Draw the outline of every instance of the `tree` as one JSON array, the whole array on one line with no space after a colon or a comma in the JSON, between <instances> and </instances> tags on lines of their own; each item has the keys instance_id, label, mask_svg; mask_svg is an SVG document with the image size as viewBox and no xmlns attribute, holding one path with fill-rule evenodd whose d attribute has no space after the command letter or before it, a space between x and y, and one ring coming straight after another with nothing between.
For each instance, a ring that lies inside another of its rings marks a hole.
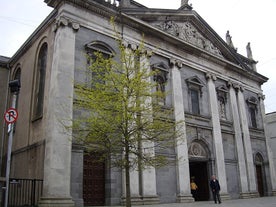
<instances>
[{"instance_id":1,"label":"tree","mask_svg":"<svg viewBox=\"0 0 276 207\"><path fill-rule=\"evenodd\" d=\"M150 54L145 53L145 48L142 41L135 49L126 46L122 37L116 35L116 39L118 47L118 54L104 54L103 52L97 51L88 57L90 64L89 69L92 75L91 83L75 83L75 101L74 105L76 110L85 110L87 115L83 116L75 117L73 121L73 129L76 141L85 146L88 151L99 152L102 156L98 159L110 161L110 167L117 167L123 169L125 173L126 195L126 206L131 207L130 178L130 170L136 170L141 171L149 166L159 167L164 165L168 162L165 156L160 153L156 153L156 149L162 150L164 148L175 146L176 140L180 135L180 131L177 128L178 123L173 120L173 108L164 107L159 100L164 100L167 94L163 89L165 82L160 82L158 78L163 72L157 69L151 69L147 62Z\"/></svg>"}]
</instances>

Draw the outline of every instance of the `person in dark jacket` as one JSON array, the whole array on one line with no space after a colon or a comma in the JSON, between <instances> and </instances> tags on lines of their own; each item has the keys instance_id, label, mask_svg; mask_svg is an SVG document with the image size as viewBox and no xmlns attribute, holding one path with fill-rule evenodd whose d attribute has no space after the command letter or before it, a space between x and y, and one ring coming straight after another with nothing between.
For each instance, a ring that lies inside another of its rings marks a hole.
<instances>
[{"instance_id":1,"label":"person in dark jacket","mask_svg":"<svg viewBox=\"0 0 276 207\"><path fill-rule=\"evenodd\" d=\"M210 185L213 195L214 202L217 203L218 200L219 204L221 203L220 192L219 194L220 190L220 185L218 180L217 180L215 175L212 175L210 182Z\"/></svg>"}]
</instances>

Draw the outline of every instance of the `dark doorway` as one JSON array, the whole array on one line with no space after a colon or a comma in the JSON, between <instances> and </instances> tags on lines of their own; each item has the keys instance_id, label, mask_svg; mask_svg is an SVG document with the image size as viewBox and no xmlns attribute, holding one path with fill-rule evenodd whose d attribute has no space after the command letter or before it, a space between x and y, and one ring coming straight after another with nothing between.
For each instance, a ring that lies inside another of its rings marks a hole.
<instances>
[{"instance_id":1,"label":"dark doorway","mask_svg":"<svg viewBox=\"0 0 276 207\"><path fill-rule=\"evenodd\" d=\"M257 178L258 190L259 194L261 197L264 196L264 189L263 185L264 187L263 179L262 170L262 166L260 165L256 165L256 172Z\"/></svg>"},{"instance_id":2,"label":"dark doorway","mask_svg":"<svg viewBox=\"0 0 276 207\"><path fill-rule=\"evenodd\" d=\"M89 154L85 154L84 157L83 181L83 195L84 205L87 206L103 206L105 203L105 163L101 161L97 161L99 160L99 155L95 153L91 153Z\"/></svg>"},{"instance_id":3,"label":"dark doorway","mask_svg":"<svg viewBox=\"0 0 276 207\"><path fill-rule=\"evenodd\" d=\"M197 194L195 200L196 201L208 201L209 199L209 183L207 167L207 162L191 162L189 163L190 171L190 176L193 177L195 182L198 187Z\"/></svg>"}]
</instances>

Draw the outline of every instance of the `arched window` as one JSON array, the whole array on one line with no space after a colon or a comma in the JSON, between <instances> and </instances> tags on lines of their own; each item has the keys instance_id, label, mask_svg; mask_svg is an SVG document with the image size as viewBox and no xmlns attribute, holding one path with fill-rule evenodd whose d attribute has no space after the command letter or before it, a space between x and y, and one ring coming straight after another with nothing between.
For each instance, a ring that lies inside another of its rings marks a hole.
<instances>
[{"instance_id":1,"label":"arched window","mask_svg":"<svg viewBox=\"0 0 276 207\"><path fill-rule=\"evenodd\" d=\"M20 84L21 80L21 68L19 67L17 67L14 74L13 79L14 80L18 80ZM16 105L15 108L17 108L18 104L19 95L18 93L16 101Z\"/></svg>"},{"instance_id":2,"label":"arched window","mask_svg":"<svg viewBox=\"0 0 276 207\"><path fill-rule=\"evenodd\" d=\"M13 79L14 80L19 80L20 82L21 76L21 69L22 68L18 67L15 72Z\"/></svg>"},{"instance_id":3,"label":"arched window","mask_svg":"<svg viewBox=\"0 0 276 207\"><path fill-rule=\"evenodd\" d=\"M43 114L43 104L44 98L45 78L46 73L47 57L48 47L47 43L43 43L39 51L37 61L36 69L35 92L34 97L33 118L36 119L41 118Z\"/></svg>"},{"instance_id":4,"label":"arched window","mask_svg":"<svg viewBox=\"0 0 276 207\"><path fill-rule=\"evenodd\" d=\"M88 87L93 87L94 82L103 81L96 78L94 78L98 76L97 72L89 70L89 66L96 60L96 56L95 53L98 52L102 54L104 58L108 59L109 58L113 57L115 53L113 49L110 46L103 42L99 41L94 41L90 43L85 45L85 49L88 57L87 62L88 69L87 71L86 78L86 82Z\"/></svg>"}]
</instances>

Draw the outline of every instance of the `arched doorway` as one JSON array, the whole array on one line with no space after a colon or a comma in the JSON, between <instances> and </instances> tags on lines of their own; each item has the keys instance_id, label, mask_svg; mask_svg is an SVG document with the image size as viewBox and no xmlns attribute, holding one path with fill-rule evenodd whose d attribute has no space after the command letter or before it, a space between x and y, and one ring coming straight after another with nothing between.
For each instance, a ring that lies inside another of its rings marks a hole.
<instances>
[{"instance_id":1,"label":"arched doorway","mask_svg":"<svg viewBox=\"0 0 276 207\"><path fill-rule=\"evenodd\" d=\"M257 185L258 191L260 196L263 197L264 195L264 184L263 167L263 158L261 154L259 153L258 152L255 156L255 161L256 173Z\"/></svg>"},{"instance_id":2,"label":"arched doorway","mask_svg":"<svg viewBox=\"0 0 276 207\"><path fill-rule=\"evenodd\" d=\"M197 192L194 198L196 202L197 201L205 201L209 200L209 195L210 195L209 191L208 166L208 158L209 156L208 149L203 142L199 141L193 141L189 147L189 152L188 150L189 156L189 166L191 180L193 178L198 187Z\"/></svg>"}]
</instances>

